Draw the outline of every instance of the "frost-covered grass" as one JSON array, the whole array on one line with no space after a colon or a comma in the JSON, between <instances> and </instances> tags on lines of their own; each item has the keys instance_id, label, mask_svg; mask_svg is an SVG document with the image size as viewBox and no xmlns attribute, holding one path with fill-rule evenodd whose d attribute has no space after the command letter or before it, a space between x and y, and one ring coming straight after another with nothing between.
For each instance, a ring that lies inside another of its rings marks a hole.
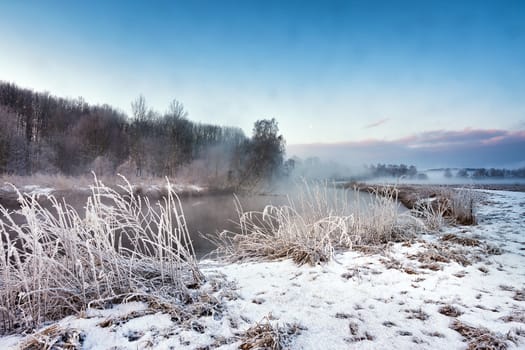
<instances>
[{"instance_id":1,"label":"frost-covered grass","mask_svg":"<svg viewBox=\"0 0 525 350\"><path fill-rule=\"evenodd\" d=\"M392 193L406 207L412 210L415 215L425 220L428 228L437 230L444 225L450 224L455 225L472 225L476 224L476 207L481 200L480 193L468 187L456 188L445 186L395 185L375 185L362 183L360 184L346 184L345 187L354 186L362 191L381 195L387 197L392 197Z\"/></svg>"},{"instance_id":2,"label":"frost-covered grass","mask_svg":"<svg viewBox=\"0 0 525 350\"><path fill-rule=\"evenodd\" d=\"M525 240L522 233L525 222L525 193L488 191L478 209L478 226L443 227L441 231L409 241L388 244L380 253L371 254L356 250L343 252L324 264L298 266L291 260L276 261L225 263L211 260L199 262L199 266L204 276L202 300L212 307L202 309L199 316L182 325L170 310L153 310L144 302L128 302L105 309L89 308L75 316L67 317L28 336L18 335L0 338L0 349L17 349L27 344L53 343L64 348L97 349L216 349L231 350L264 344L292 349L471 349L491 348L523 349L525 345Z\"/></svg>"},{"instance_id":3,"label":"frost-covered grass","mask_svg":"<svg viewBox=\"0 0 525 350\"><path fill-rule=\"evenodd\" d=\"M350 197L347 190L336 190L324 184L305 183L300 189L299 194L289 198L288 205L267 205L263 211L244 211L239 201L237 201L238 222L238 232L224 231L211 238L217 246L218 255L230 261L266 259L273 260L290 258L300 265L307 263L311 265L331 260L336 251L380 245L395 241L399 241L414 237L415 233L423 231L426 227L425 222L407 213L400 213L399 205L395 198L396 192L394 188L387 193L375 193L364 198L356 190Z\"/></svg>"},{"instance_id":4,"label":"frost-covered grass","mask_svg":"<svg viewBox=\"0 0 525 350\"><path fill-rule=\"evenodd\" d=\"M202 277L195 258L180 202L169 182L167 196L155 205L146 198L135 195L132 186L127 182L117 191L106 186L95 178L83 215L78 213L73 207L49 194L43 197L52 204L52 209L47 209L40 204L36 194L24 194L17 192L21 209L13 213L0 205L0 285L0 316L2 331L7 332L33 329L47 321L59 319L67 315L79 313L89 307L99 307L129 300L144 300L157 304L181 302L187 298L188 287L198 284Z\"/></svg>"},{"instance_id":5,"label":"frost-covered grass","mask_svg":"<svg viewBox=\"0 0 525 350\"><path fill-rule=\"evenodd\" d=\"M476 224L475 207L480 201L481 197L480 193L468 188L453 188L441 186L439 187L436 186L425 189L426 194L426 198L417 198L416 202L412 204L413 209L415 213L426 220L431 228L437 229L446 224L450 224L471 225Z\"/></svg>"}]
</instances>

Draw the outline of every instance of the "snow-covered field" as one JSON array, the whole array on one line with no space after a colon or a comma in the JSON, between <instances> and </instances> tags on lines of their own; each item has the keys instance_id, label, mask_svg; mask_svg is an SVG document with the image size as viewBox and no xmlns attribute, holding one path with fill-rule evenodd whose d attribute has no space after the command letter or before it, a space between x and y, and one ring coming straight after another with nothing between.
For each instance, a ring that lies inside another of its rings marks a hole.
<instances>
[{"instance_id":1,"label":"snow-covered field","mask_svg":"<svg viewBox=\"0 0 525 350\"><path fill-rule=\"evenodd\" d=\"M262 325L269 323L282 330L281 335L288 347L294 349L462 349L484 341L511 349L525 348L525 193L497 191L484 191L485 196L478 211L479 225L470 227L446 227L438 234L424 236L412 242L395 243L379 252L348 252L337 255L334 261L318 266L297 266L291 261L227 264L209 260L201 261L201 269L208 279L203 289L217 301L214 308L198 319L181 325L171 314L152 311L143 303L135 302L120 305L108 310L88 310L81 315L65 318L57 324L68 332L60 341L78 344L83 349L213 349L237 349L244 344L243 332L258 323ZM31 339L20 336L0 337L0 349L13 349ZM248 343L241 349L250 349ZM53 328L46 331L52 335Z\"/></svg>"}]
</instances>

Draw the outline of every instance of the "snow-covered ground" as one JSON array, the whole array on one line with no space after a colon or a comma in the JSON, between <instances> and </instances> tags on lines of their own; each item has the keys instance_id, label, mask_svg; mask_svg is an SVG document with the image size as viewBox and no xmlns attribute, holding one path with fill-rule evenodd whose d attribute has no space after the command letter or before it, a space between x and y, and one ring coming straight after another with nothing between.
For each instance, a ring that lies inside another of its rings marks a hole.
<instances>
[{"instance_id":1,"label":"snow-covered ground","mask_svg":"<svg viewBox=\"0 0 525 350\"><path fill-rule=\"evenodd\" d=\"M83 315L68 317L58 323L85 349L212 349L238 349L242 342L242 332L258 322L269 322L276 327L294 323L297 332L290 337L289 348L297 349L465 349L473 339L499 341L512 349L525 348L525 193L484 191L486 195L478 211L479 226L446 228L442 232L406 243L395 243L380 252L348 252L337 255L334 261L323 265L298 267L291 261L227 264L209 260L200 262L208 281L204 288L220 303L214 311L182 327L170 315L149 310L145 304L136 302L116 306L109 310L88 310ZM22 341L21 336L0 337L0 349L16 348ZM471 335L451 329L452 324L459 330L474 326L480 334L470 328Z\"/></svg>"},{"instance_id":2,"label":"snow-covered ground","mask_svg":"<svg viewBox=\"0 0 525 350\"><path fill-rule=\"evenodd\" d=\"M26 186L22 186L18 189L23 193L26 193L30 195L47 195L51 194L54 190L53 188L48 187L44 187L36 185L24 185ZM4 192L8 193L16 191L15 190L15 189L12 185L6 184L2 184L4 185L0 185L0 192Z\"/></svg>"},{"instance_id":3,"label":"snow-covered ground","mask_svg":"<svg viewBox=\"0 0 525 350\"><path fill-rule=\"evenodd\" d=\"M25 185L18 188L22 193L26 193L30 195L47 195L51 194L57 190L51 187L44 187L37 185ZM172 184L174 189L177 193L185 192L190 193L199 193L207 190L207 188L199 185L193 184L181 183ZM165 184L161 185L149 184L144 185L140 184L133 187L136 188L140 187L143 188L146 194L162 193L166 188ZM0 186L0 190L6 192L11 192L15 191L14 187L5 183L4 185ZM77 186L73 188L78 191L88 191L91 189L88 187L82 187Z\"/></svg>"},{"instance_id":4,"label":"snow-covered ground","mask_svg":"<svg viewBox=\"0 0 525 350\"><path fill-rule=\"evenodd\" d=\"M54 190L53 188L47 187L43 187L36 185L26 185L21 188L21 191L30 195L47 195L51 194Z\"/></svg>"}]
</instances>

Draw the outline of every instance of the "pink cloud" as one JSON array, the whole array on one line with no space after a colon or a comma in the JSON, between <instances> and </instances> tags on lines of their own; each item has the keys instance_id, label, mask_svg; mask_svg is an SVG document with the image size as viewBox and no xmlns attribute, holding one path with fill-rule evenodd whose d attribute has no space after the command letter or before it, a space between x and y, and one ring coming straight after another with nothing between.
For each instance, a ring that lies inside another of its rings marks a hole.
<instances>
[{"instance_id":1,"label":"pink cloud","mask_svg":"<svg viewBox=\"0 0 525 350\"><path fill-rule=\"evenodd\" d=\"M514 131L495 129L475 129L468 128L458 131L436 130L419 133L392 140L367 139L356 141L349 141L329 143L318 143L300 144L290 145L293 147L347 147L362 147L394 145L410 148L422 148L466 146L471 145L471 146L490 145L512 141L525 141L525 131Z\"/></svg>"},{"instance_id":2,"label":"pink cloud","mask_svg":"<svg viewBox=\"0 0 525 350\"><path fill-rule=\"evenodd\" d=\"M505 140L505 136L494 136L494 137L484 140L480 141L485 145L487 145L496 144Z\"/></svg>"},{"instance_id":3,"label":"pink cloud","mask_svg":"<svg viewBox=\"0 0 525 350\"><path fill-rule=\"evenodd\" d=\"M364 127L365 129L377 127L389 121L389 118L386 118L382 119L367 125Z\"/></svg>"},{"instance_id":4,"label":"pink cloud","mask_svg":"<svg viewBox=\"0 0 525 350\"><path fill-rule=\"evenodd\" d=\"M288 150L289 155L297 155L301 157L316 156L323 158L337 160L345 159L349 163L400 162L412 162L420 164L437 163L448 166L450 165L481 166L488 164L511 164L525 161L525 130L516 131L497 129L475 129L469 128L455 131L443 130L436 130L419 133L392 140L369 139L356 141L318 144L289 145Z\"/></svg>"},{"instance_id":5,"label":"pink cloud","mask_svg":"<svg viewBox=\"0 0 525 350\"><path fill-rule=\"evenodd\" d=\"M398 144L411 148L453 148L462 146L466 147L471 146L492 145L514 140L525 139L525 132L521 131L513 131L494 129L476 129L468 128L458 131L437 130L411 135L390 142Z\"/></svg>"}]
</instances>

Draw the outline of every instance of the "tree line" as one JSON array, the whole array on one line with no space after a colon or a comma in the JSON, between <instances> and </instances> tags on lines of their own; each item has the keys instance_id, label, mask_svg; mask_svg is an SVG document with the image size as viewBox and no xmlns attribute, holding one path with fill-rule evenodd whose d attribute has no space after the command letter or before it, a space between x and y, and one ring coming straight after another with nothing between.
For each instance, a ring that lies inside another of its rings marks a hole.
<instances>
[{"instance_id":1,"label":"tree line","mask_svg":"<svg viewBox=\"0 0 525 350\"><path fill-rule=\"evenodd\" d=\"M283 165L285 139L279 133L278 124L274 118L255 121L252 138L247 137L240 128L214 125L194 122L188 119L188 112L180 101L174 99L163 114L149 107L145 98L140 95L132 104L132 115L130 116L108 105L90 105L81 98L73 99L63 98L19 87L12 83L0 82L0 173L27 175L38 173L60 173L68 175L78 175L93 170L99 173L120 173L139 176L173 176L183 168L191 166L198 168L208 176L222 177L234 182L257 181L262 178L272 178L280 173Z\"/></svg>"},{"instance_id":2,"label":"tree line","mask_svg":"<svg viewBox=\"0 0 525 350\"><path fill-rule=\"evenodd\" d=\"M424 177L424 174L419 174L417 168L413 165L399 164L383 164L379 163L376 165L365 165L365 169L367 170L367 176L374 178L385 177L389 177L400 178L398 177L416 178L416 177L420 178Z\"/></svg>"},{"instance_id":3,"label":"tree line","mask_svg":"<svg viewBox=\"0 0 525 350\"><path fill-rule=\"evenodd\" d=\"M457 177L467 178L469 177L478 179L483 178L525 178L525 167L516 169L494 168L467 168L459 169L456 174ZM444 173L445 177L453 177L452 173L450 169L446 169Z\"/></svg>"}]
</instances>

